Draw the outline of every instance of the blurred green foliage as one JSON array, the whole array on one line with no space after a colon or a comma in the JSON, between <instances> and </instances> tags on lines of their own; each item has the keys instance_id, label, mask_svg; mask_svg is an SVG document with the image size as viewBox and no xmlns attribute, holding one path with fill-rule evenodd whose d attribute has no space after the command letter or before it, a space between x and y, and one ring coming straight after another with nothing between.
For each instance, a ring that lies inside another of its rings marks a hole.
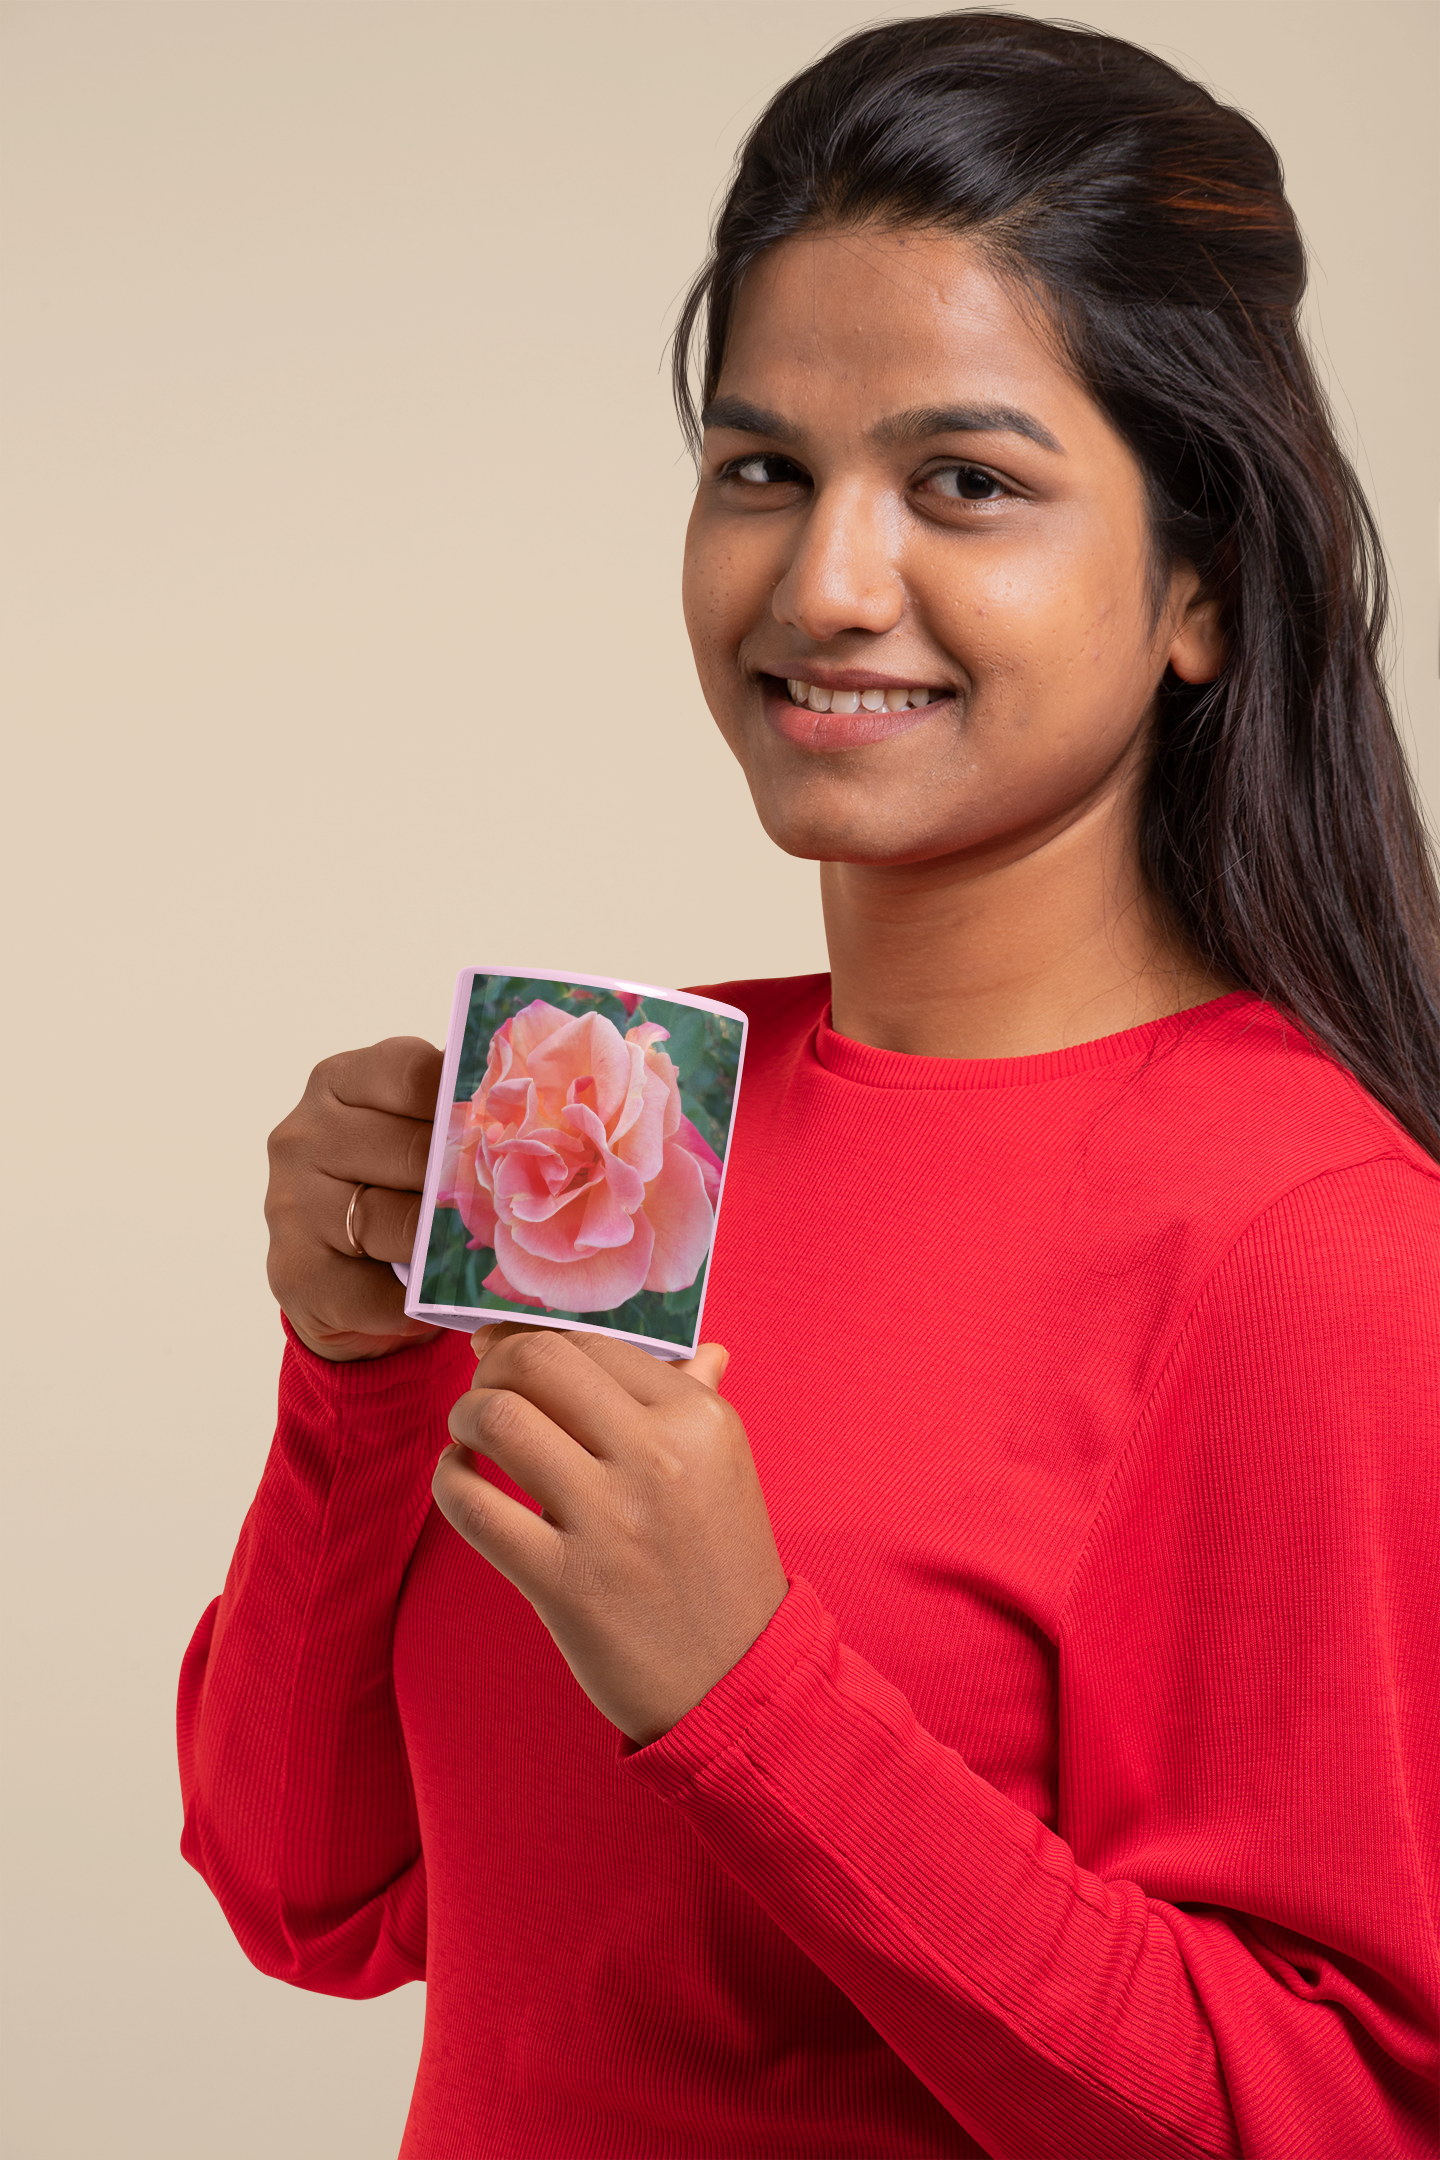
<instances>
[{"instance_id":1,"label":"blurred green foliage","mask_svg":"<svg viewBox=\"0 0 1440 2160\"><path fill-rule=\"evenodd\" d=\"M546 979L493 976L475 977L457 1076L456 1101L471 1097L482 1082L495 1028L536 999L577 1015L597 1010L622 1032L649 1020L668 1030L664 1048L678 1069L683 1110L723 1162L732 1121L741 1042L741 1024L736 1020L664 999L640 1000L632 1014L614 992ZM467 1232L457 1211L446 1207L435 1211L422 1284L422 1302L483 1312L537 1314L536 1307L517 1305L483 1289L484 1279L497 1264L492 1249L469 1251ZM618 1308L603 1312L554 1312L556 1316L689 1347L694 1342L708 1259L690 1287L672 1293L642 1292Z\"/></svg>"}]
</instances>

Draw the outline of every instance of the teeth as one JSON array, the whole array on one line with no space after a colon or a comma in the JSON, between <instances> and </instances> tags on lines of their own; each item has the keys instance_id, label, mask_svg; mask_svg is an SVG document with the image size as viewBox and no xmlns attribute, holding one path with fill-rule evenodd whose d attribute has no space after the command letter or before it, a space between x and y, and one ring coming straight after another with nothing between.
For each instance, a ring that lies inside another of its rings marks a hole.
<instances>
[{"instance_id":1,"label":"teeth","mask_svg":"<svg viewBox=\"0 0 1440 2160\"><path fill-rule=\"evenodd\" d=\"M815 712L832 711L849 715L860 709L873 712L883 708L897 712L910 707L923 707L936 700L936 693L925 687L878 689L867 689L861 692L839 690L832 692L799 679L787 679L787 691L794 706L807 706Z\"/></svg>"}]
</instances>

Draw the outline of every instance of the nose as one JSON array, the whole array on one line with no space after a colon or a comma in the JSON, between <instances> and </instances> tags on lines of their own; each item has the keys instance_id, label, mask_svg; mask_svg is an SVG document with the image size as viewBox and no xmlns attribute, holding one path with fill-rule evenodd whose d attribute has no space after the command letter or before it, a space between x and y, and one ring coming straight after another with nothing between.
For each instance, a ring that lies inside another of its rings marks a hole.
<instances>
[{"instance_id":1,"label":"nose","mask_svg":"<svg viewBox=\"0 0 1440 2160\"><path fill-rule=\"evenodd\" d=\"M896 558L896 536L884 502L860 483L818 488L810 509L798 529L791 558L773 594L772 605L776 620L820 645L854 630L879 635L897 626L905 610L905 593Z\"/></svg>"}]
</instances>

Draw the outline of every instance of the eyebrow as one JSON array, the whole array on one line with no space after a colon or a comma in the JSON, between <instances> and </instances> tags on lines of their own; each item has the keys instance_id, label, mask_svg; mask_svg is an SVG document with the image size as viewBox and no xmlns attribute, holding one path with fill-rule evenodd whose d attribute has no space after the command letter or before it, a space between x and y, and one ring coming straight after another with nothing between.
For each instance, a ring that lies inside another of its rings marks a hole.
<instances>
[{"instance_id":1,"label":"eyebrow","mask_svg":"<svg viewBox=\"0 0 1440 2160\"><path fill-rule=\"evenodd\" d=\"M960 433L1015 433L1054 453L1063 454L1061 444L1041 422L1019 409L1006 406L952 407L923 408L891 416L871 431L874 441L886 445L912 441L937 434Z\"/></svg>"},{"instance_id":2,"label":"eyebrow","mask_svg":"<svg viewBox=\"0 0 1440 2160\"><path fill-rule=\"evenodd\" d=\"M728 396L711 401L702 409L701 425L705 430L714 427L789 442L797 439L799 431L786 423L776 414L738 397Z\"/></svg>"},{"instance_id":3,"label":"eyebrow","mask_svg":"<svg viewBox=\"0 0 1440 2160\"><path fill-rule=\"evenodd\" d=\"M1062 444L1037 419L1021 410L1003 405L920 408L888 417L871 430L871 439L883 446L912 442L939 434L964 433L1015 433L1054 453L1063 454ZM784 442L798 441L800 431L773 412L734 396L718 398L706 406L701 415L702 428L718 427Z\"/></svg>"}]
</instances>

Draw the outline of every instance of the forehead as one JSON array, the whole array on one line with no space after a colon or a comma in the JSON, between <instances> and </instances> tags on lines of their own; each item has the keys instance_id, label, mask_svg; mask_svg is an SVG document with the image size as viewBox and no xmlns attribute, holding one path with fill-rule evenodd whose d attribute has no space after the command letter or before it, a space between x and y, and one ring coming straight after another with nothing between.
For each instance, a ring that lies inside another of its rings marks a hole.
<instances>
[{"instance_id":1,"label":"forehead","mask_svg":"<svg viewBox=\"0 0 1440 2160\"><path fill-rule=\"evenodd\" d=\"M965 238L950 234L865 228L802 233L775 245L748 271L735 305L719 386L721 393L749 397L794 417L867 427L887 412L960 403L1002 404L1034 412L1063 440L1082 413L1100 422L1099 411L1057 353L1040 309L1023 301Z\"/></svg>"}]
</instances>

